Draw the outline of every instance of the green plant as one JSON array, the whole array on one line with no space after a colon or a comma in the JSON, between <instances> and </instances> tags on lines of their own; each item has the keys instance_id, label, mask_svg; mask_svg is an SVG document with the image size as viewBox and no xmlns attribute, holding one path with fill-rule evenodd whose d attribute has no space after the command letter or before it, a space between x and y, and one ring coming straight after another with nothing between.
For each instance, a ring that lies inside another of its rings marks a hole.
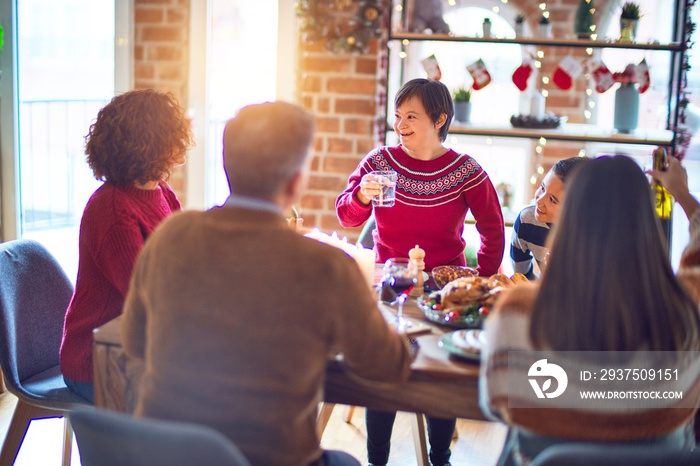
<instances>
[{"instance_id":1,"label":"green plant","mask_svg":"<svg viewBox=\"0 0 700 466\"><path fill-rule=\"evenodd\" d=\"M471 90L470 89L466 89L462 87L460 87L453 91L453 98L455 102L469 102L470 100L471 94Z\"/></svg>"},{"instance_id":2,"label":"green plant","mask_svg":"<svg viewBox=\"0 0 700 466\"><path fill-rule=\"evenodd\" d=\"M526 18L524 14L521 13L516 16L515 21L516 24L520 24L524 23Z\"/></svg>"},{"instance_id":3,"label":"green plant","mask_svg":"<svg viewBox=\"0 0 700 466\"><path fill-rule=\"evenodd\" d=\"M484 18L484 23L491 23L491 22L490 18L486 17L488 18Z\"/></svg>"},{"instance_id":4,"label":"green plant","mask_svg":"<svg viewBox=\"0 0 700 466\"><path fill-rule=\"evenodd\" d=\"M640 8L639 4L632 2L625 2L622 6L622 10L620 16L621 19L639 20L641 16L640 12Z\"/></svg>"},{"instance_id":5,"label":"green plant","mask_svg":"<svg viewBox=\"0 0 700 466\"><path fill-rule=\"evenodd\" d=\"M549 16L544 14L540 17L539 24L545 25L550 23Z\"/></svg>"}]
</instances>

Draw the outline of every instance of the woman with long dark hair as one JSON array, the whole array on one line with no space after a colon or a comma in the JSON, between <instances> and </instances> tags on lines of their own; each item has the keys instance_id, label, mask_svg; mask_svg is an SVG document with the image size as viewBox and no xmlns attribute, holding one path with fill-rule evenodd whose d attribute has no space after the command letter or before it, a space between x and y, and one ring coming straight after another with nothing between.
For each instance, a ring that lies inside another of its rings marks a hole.
<instances>
[{"instance_id":1,"label":"woman with long dark hair","mask_svg":"<svg viewBox=\"0 0 700 466\"><path fill-rule=\"evenodd\" d=\"M580 367L591 352L606 352L615 356L629 355L627 362L647 361L651 369L653 356L671 352L680 359L689 352L700 350L700 320L697 301L691 297L700 287L695 271L700 268L700 211L695 200L689 195L684 170L674 158L667 171L651 173L667 184L689 215L691 240L684 254L679 277L674 276L646 177L636 162L626 156L603 156L581 166L568 184L561 215L550 239L550 256L539 284L514 288L501 297L486 324L487 345L482 355L482 405L487 412L512 426L499 465L526 464L546 447L559 443L583 441L589 442L658 443L682 448L693 444L692 421L697 408L670 401L661 407L649 408L644 402L616 403L613 408L602 409L593 402L576 407L547 400L523 405L525 397L508 385L509 366L515 358L513 351L546 351L572 361ZM569 373L567 390L577 392L587 386L578 375ZM685 387L684 397L697 396L700 384L696 375ZM644 386L662 390L662 380Z\"/></svg>"}]
</instances>

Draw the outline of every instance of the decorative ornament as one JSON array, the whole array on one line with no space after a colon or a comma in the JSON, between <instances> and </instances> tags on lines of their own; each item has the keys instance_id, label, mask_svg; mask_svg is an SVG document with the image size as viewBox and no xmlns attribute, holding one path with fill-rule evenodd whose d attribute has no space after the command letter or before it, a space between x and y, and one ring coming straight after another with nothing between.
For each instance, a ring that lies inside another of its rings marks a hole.
<instances>
[{"instance_id":1,"label":"decorative ornament","mask_svg":"<svg viewBox=\"0 0 700 466\"><path fill-rule=\"evenodd\" d=\"M531 77L534 70L534 63L532 59L526 59L515 71L512 76L512 81L521 92L526 90L528 86L528 82Z\"/></svg>"},{"instance_id":2,"label":"decorative ornament","mask_svg":"<svg viewBox=\"0 0 700 466\"><path fill-rule=\"evenodd\" d=\"M427 78L432 80L439 81L441 78L441 70L434 54L422 60L421 62L427 74Z\"/></svg>"},{"instance_id":3,"label":"decorative ornament","mask_svg":"<svg viewBox=\"0 0 700 466\"><path fill-rule=\"evenodd\" d=\"M367 51L369 40L381 36L382 32L381 22L386 8L383 0L298 0L295 5L299 28L302 41L309 43L325 41L325 47L332 52L354 52L363 53Z\"/></svg>"},{"instance_id":4,"label":"decorative ornament","mask_svg":"<svg viewBox=\"0 0 700 466\"><path fill-rule=\"evenodd\" d=\"M556 86L563 90L567 90L571 88L575 79L581 74L583 67L578 61L570 55L566 55L561 61L555 71L552 78Z\"/></svg>"},{"instance_id":5,"label":"decorative ornament","mask_svg":"<svg viewBox=\"0 0 700 466\"><path fill-rule=\"evenodd\" d=\"M480 90L487 86L491 81L491 76L486 67L482 59L478 59L478 60L471 64L467 66L467 69L471 75L474 81L472 87L475 91Z\"/></svg>"},{"instance_id":6,"label":"decorative ornament","mask_svg":"<svg viewBox=\"0 0 700 466\"><path fill-rule=\"evenodd\" d=\"M588 60L586 65L591 74L595 84L595 90L599 93L604 93L616 83L612 73L602 61L603 60L592 58Z\"/></svg>"}]
</instances>

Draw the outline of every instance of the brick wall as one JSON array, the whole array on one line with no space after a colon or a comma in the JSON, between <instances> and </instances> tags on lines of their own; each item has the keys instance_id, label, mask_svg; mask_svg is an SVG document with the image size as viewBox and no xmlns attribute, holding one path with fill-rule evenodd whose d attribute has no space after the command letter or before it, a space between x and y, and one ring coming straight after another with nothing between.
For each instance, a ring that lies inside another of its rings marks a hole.
<instances>
[{"instance_id":1,"label":"brick wall","mask_svg":"<svg viewBox=\"0 0 700 466\"><path fill-rule=\"evenodd\" d=\"M135 29L134 60L135 88L151 88L171 92L179 101L183 107L187 109L188 82L189 0L134 0ZM186 205L185 190L185 169L179 166L169 181L184 206Z\"/></svg>"}]
</instances>

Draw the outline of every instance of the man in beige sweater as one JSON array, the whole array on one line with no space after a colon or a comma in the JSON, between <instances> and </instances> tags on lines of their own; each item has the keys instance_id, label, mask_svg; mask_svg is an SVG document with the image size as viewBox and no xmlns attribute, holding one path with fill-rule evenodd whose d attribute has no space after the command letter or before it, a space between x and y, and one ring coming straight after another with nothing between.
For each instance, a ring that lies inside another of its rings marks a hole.
<instances>
[{"instance_id":1,"label":"man in beige sweater","mask_svg":"<svg viewBox=\"0 0 700 466\"><path fill-rule=\"evenodd\" d=\"M279 102L246 107L225 125L224 158L231 194L225 205L202 212L189 211L173 215L152 234L137 260L124 310L123 330L124 348L129 357L143 360L144 366L136 409L136 415L202 423L224 432L243 452L254 466L353 465L358 461L341 452L321 450L315 429L317 405L320 401L328 355L335 351L342 352L347 369L358 376L375 381L401 383L408 378L410 358L407 343L384 320L362 274L354 260L340 250L300 235L289 228L284 215L298 199L306 181L313 130L313 116L295 105Z\"/></svg>"}]
</instances>

